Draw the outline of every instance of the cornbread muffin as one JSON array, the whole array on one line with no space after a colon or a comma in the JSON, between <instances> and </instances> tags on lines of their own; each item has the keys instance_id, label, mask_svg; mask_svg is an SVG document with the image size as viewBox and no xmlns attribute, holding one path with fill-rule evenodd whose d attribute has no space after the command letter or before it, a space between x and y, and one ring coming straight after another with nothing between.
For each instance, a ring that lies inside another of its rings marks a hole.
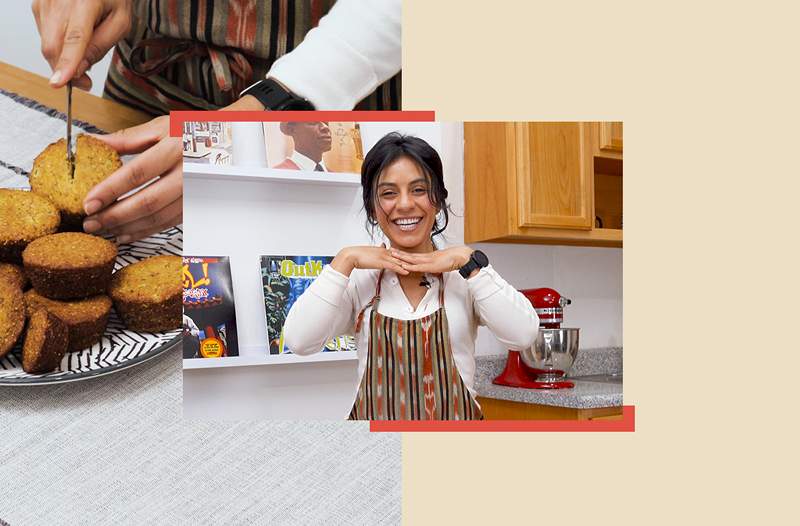
<instances>
[{"instance_id":1,"label":"cornbread muffin","mask_svg":"<svg viewBox=\"0 0 800 526\"><path fill-rule=\"evenodd\" d=\"M0 263L0 282L12 284L22 290L26 288L28 281L21 267L20 266L8 263Z\"/></svg>"},{"instance_id":2,"label":"cornbread muffin","mask_svg":"<svg viewBox=\"0 0 800 526\"><path fill-rule=\"evenodd\" d=\"M177 256L162 255L152 257L120 269L113 276L109 291L115 307L127 327L132 330L148 332L157 332L180 328L182 321L182 290L181 272L182 258Z\"/></svg>"},{"instance_id":3,"label":"cornbread muffin","mask_svg":"<svg viewBox=\"0 0 800 526\"><path fill-rule=\"evenodd\" d=\"M0 282L0 358L4 357L11 349L17 341L23 329L25 320L23 296L20 288L5 282Z\"/></svg>"},{"instance_id":4,"label":"cornbread muffin","mask_svg":"<svg viewBox=\"0 0 800 526\"><path fill-rule=\"evenodd\" d=\"M112 305L112 301L108 296L100 295L82 300L68 302L48 299L40 295L34 290L29 290L24 296L27 316L30 317L34 311L42 308L57 316L67 326L69 342L68 352L79 351L89 347L100 340L105 331Z\"/></svg>"},{"instance_id":5,"label":"cornbread muffin","mask_svg":"<svg viewBox=\"0 0 800 526\"><path fill-rule=\"evenodd\" d=\"M59 365L67 350L68 344L68 331L66 325L56 316L44 309L36 309L30 317L23 347L23 358L22 363L24 371L30 374L40 374L55 370Z\"/></svg>"},{"instance_id":6,"label":"cornbread muffin","mask_svg":"<svg viewBox=\"0 0 800 526\"><path fill-rule=\"evenodd\" d=\"M66 232L42 237L30 243L23 253L23 261L26 273L34 289L41 295L51 299L77 299L106 293L111 277L117 253L116 246L103 238L81 233Z\"/></svg>"},{"instance_id":7,"label":"cornbread muffin","mask_svg":"<svg viewBox=\"0 0 800 526\"><path fill-rule=\"evenodd\" d=\"M75 150L75 169L74 178L71 178L66 153L66 140L62 139L50 145L35 159L30 177L31 190L49 199L61 211L62 221L62 230L82 230L82 222L85 216L83 202L90 189L105 179L122 166L118 153L104 142L91 136L81 134L76 137Z\"/></svg>"},{"instance_id":8,"label":"cornbread muffin","mask_svg":"<svg viewBox=\"0 0 800 526\"><path fill-rule=\"evenodd\" d=\"M37 194L22 190L0 189L0 247L0 261L21 264L21 254L27 244L39 237L56 232L59 226L60 218L58 209L47 199Z\"/></svg>"}]
</instances>

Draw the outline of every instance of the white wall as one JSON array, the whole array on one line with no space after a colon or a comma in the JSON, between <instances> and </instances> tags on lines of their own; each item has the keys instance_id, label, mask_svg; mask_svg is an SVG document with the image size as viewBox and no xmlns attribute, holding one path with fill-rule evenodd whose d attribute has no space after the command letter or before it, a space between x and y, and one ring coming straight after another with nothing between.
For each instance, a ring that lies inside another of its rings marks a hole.
<instances>
[{"instance_id":1,"label":"white wall","mask_svg":"<svg viewBox=\"0 0 800 526\"><path fill-rule=\"evenodd\" d=\"M3 14L0 18L0 61L4 62L48 78L52 75L52 70L40 51L41 43L39 35L31 9L31 2L22 0L3 1ZM89 74L93 82L92 93L98 96L102 95L103 86L110 61L111 51L101 61L93 66Z\"/></svg>"},{"instance_id":2,"label":"white wall","mask_svg":"<svg viewBox=\"0 0 800 526\"><path fill-rule=\"evenodd\" d=\"M190 255L230 255L236 303L241 354L263 354L267 345L258 256L264 254L335 254L341 247L369 242L361 209L360 188L321 187L304 184L253 182L206 182L186 177L184 195L185 254ZM350 362L269 365L184 371L184 414L188 417L259 418L341 418L347 413L356 381L356 363ZM527 245L479 244L500 274L516 288L553 287L574 301L565 311L566 326L581 327L581 348L622 345L622 249ZM463 244L463 130L461 124L444 123L364 124L361 131L367 144L391 129L420 134L441 151L452 213L446 239L449 244ZM505 350L484 327L479 332L477 354L505 354ZM259 133L260 126L253 124L251 133Z\"/></svg>"}]
</instances>

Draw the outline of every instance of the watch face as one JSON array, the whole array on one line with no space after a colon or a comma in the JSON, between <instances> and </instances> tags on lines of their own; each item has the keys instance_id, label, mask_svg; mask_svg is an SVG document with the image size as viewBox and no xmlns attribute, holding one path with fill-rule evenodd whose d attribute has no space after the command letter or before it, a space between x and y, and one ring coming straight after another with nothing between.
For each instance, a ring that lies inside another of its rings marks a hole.
<instances>
[{"instance_id":1,"label":"watch face","mask_svg":"<svg viewBox=\"0 0 800 526\"><path fill-rule=\"evenodd\" d=\"M474 251L472 256L481 268L487 267L489 263L488 258L482 251L477 250Z\"/></svg>"}]
</instances>

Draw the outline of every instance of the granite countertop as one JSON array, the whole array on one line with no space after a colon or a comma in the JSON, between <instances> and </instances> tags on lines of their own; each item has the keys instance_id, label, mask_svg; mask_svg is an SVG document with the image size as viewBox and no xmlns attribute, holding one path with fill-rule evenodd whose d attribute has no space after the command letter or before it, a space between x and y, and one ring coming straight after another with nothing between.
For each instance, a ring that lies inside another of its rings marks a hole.
<instances>
[{"instance_id":1,"label":"granite countertop","mask_svg":"<svg viewBox=\"0 0 800 526\"><path fill-rule=\"evenodd\" d=\"M598 349L581 349L569 377L576 385L570 389L531 389L507 387L493 384L491 380L501 373L506 364L506 355L476 356L476 366L475 387L479 396L489 398L535 404L578 409L585 409L623 406L623 383L616 383L581 380L581 376L622 373L622 348L600 348Z\"/></svg>"}]
</instances>

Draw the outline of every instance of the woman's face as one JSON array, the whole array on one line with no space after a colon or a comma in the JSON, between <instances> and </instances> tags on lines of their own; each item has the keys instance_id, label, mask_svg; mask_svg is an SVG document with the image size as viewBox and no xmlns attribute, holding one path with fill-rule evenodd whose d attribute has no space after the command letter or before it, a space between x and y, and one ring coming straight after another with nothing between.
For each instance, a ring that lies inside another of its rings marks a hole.
<instances>
[{"instance_id":1,"label":"woman's face","mask_svg":"<svg viewBox=\"0 0 800 526\"><path fill-rule=\"evenodd\" d=\"M432 248L430 236L436 218L437 210L431 202L428 195L429 183L425 175L413 161L406 157L402 157L391 164L380 174L376 190L376 217L383 232L389 239L393 247L412 252L430 252Z\"/></svg>"}]
</instances>

